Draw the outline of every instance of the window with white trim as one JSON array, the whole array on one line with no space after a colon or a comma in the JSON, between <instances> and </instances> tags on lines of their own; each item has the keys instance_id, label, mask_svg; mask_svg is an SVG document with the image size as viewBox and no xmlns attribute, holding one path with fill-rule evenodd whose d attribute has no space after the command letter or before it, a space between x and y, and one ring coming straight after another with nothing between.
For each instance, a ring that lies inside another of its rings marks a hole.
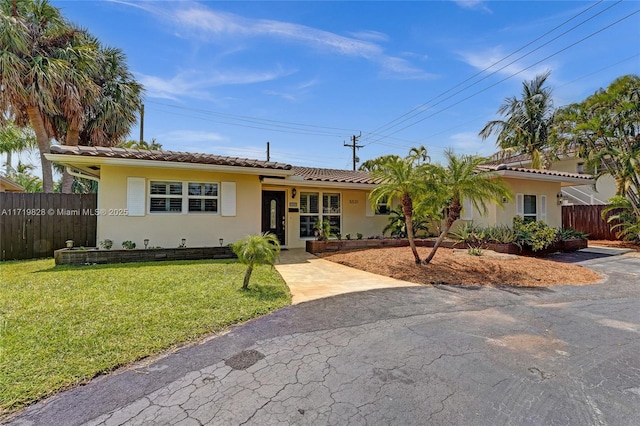
<instances>
[{"instance_id":1,"label":"window with white trim","mask_svg":"<svg viewBox=\"0 0 640 426\"><path fill-rule=\"evenodd\" d=\"M322 199L323 197L323 216L319 219L324 221L326 218L329 222L332 235L333 234L341 232L341 216L340 193L324 193Z\"/></svg>"},{"instance_id":2,"label":"window with white trim","mask_svg":"<svg viewBox=\"0 0 640 426\"><path fill-rule=\"evenodd\" d=\"M523 215L522 215L525 223L530 222L535 222L537 219L537 199L536 195L531 195L525 194L523 197L523 210L522 208Z\"/></svg>"},{"instance_id":3,"label":"window with white trim","mask_svg":"<svg viewBox=\"0 0 640 426\"><path fill-rule=\"evenodd\" d=\"M183 187L182 182L150 181L150 199L149 208L151 213L181 213L183 210L182 206L183 194Z\"/></svg>"},{"instance_id":4,"label":"window with white trim","mask_svg":"<svg viewBox=\"0 0 640 426\"><path fill-rule=\"evenodd\" d=\"M219 206L219 187L217 183L188 182L156 181L151 181L149 189L149 209L150 213L184 213L182 212L195 213L203 212L210 213L218 213Z\"/></svg>"},{"instance_id":5,"label":"window with white trim","mask_svg":"<svg viewBox=\"0 0 640 426\"><path fill-rule=\"evenodd\" d=\"M313 237L314 235L314 226L320 217L319 202L319 193L302 192L300 195L300 238Z\"/></svg>"},{"instance_id":6,"label":"window with white trim","mask_svg":"<svg viewBox=\"0 0 640 426\"><path fill-rule=\"evenodd\" d=\"M341 232L341 193L300 192L300 238L307 238L314 237L315 233L314 229L318 221L328 220L331 227L331 233L337 233ZM320 209L320 201L322 201L322 209Z\"/></svg>"},{"instance_id":7,"label":"window with white trim","mask_svg":"<svg viewBox=\"0 0 640 426\"><path fill-rule=\"evenodd\" d=\"M188 182L188 209L189 213L200 212L218 213L218 183L198 183Z\"/></svg>"}]
</instances>

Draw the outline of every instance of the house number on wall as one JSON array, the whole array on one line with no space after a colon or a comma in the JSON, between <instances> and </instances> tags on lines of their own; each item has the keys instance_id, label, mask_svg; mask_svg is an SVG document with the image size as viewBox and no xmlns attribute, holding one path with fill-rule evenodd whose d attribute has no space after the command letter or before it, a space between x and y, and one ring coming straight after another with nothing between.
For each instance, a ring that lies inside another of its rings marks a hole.
<instances>
[{"instance_id":1,"label":"house number on wall","mask_svg":"<svg viewBox=\"0 0 640 426\"><path fill-rule=\"evenodd\" d=\"M359 200L349 200L349 204L358 204L359 202Z\"/></svg>"}]
</instances>

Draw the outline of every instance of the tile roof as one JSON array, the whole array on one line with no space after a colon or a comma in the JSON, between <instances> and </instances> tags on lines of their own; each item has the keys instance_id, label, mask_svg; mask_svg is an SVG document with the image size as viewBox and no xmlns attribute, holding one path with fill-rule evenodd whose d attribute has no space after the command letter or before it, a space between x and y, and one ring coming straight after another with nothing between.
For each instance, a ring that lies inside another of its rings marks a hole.
<instances>
[{"instance_id":1,"label":"tile roof","mask_svg":"<svg viewBox=\"0 0 640 426\"><path fill-rule=\"evenodd\" d=\"M571 173L553 170L547 170L533 169L518 167L508 166L504 164L497 165L483 165L478 167L479 170L484 171L504 171L502 170L520 172L530 174L534 174L550 176L554 176L570 178L577 179L592 180L592 176L588 174L583 174Z\"/></svg>"},{"instance_id":2,"label":"tile roof","mask_svg":"<svg viewBox=\"0 0 640 426\"><path fill-rule=\"evenodd\" d=\"M292 166L293 176L298 176L308 181L330 182L347 183L370 184L375 184L376 182L367 171L358 171L304 167Z\"/></svg>"},{"instance_id":3,"label":"tile roof","mask_svg":"<svg viewBox=\"0 0 640 426\"><path fill-rule=\"evenodd\" d=\"M291 165L283 163L270 162L252 159L205 154L171 151L161 151L111 147L97 147L54 145L50 148L50 153L90 157L144 160L202 164L243 167L285 170L291 170Z\"/></svg>"}]
</instances>

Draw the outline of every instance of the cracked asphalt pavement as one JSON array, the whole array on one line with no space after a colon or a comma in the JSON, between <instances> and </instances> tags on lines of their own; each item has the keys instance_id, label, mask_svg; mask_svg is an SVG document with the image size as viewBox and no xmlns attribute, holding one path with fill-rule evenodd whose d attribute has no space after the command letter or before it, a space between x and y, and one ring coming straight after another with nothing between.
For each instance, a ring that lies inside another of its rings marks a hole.
<instances>
[{"instance_id":1,"label":"cracked asphalt pavement","mask_svg":"<svg viewBox=\"0 0 640 426\"><path fill-rule=\"evenodd\" d=\"M451 286L393 288L343 295L287 307L273 314L231 329L228 333L184 349L146 365L109 375L30 407L8 423L16 425L414 425L640 425L640 256L571 255L558 255L557 260L581 263L605 274L605 281L596 285L542 289L463 288Z\"/></svg>"}]
</instances>

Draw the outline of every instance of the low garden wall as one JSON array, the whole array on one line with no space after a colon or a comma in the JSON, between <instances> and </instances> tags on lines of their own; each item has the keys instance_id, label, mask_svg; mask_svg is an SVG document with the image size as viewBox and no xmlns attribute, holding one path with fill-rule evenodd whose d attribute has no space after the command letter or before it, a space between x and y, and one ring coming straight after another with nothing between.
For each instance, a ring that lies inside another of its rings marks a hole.
<instances>
[{"instance_id":1,"label":"low garden wall","mask_svg":"<svg viewBox=\"0 0 640 426\"><path fill-rule=\"evenodd\" d=\"M85 249L71 248L58 249L54 253L55 265L69 264L74 265L99 264L141 262L160 261L183 260L222 259L237 258L229 246L223 247L163 248L135 249L125 249L107 250L92 248Z\"/></svg>"},{"instance_id":2,"label":"low garden wall","mask_svg":"<svg viewBox=\"0 0 640 426\"><path fill-rule=\"evenodd\" d=\"M396 247L404 247L409 246L408 240L404 239L369 239L365 240L338 240L320 241L310 240L306 242L306 251L313 254L329 252L352 250L357 250L369 248ZM576 239L572 240L560 241L545 249L534 252L525 248L522 249L514 244L506 244L486 243L470 244L471 246L494 251L501 253L505 253L521 255L536 256L548 254L560 251L565 252L575 251L581 249L586 248L588 243L586 239ZM440 247L447 248L468 248L469 244L463 242L447 241L442 242ZM417 247L433 247L435 243L435 239L416 239L415 242Z\"/></svg>"}]
</instances>

